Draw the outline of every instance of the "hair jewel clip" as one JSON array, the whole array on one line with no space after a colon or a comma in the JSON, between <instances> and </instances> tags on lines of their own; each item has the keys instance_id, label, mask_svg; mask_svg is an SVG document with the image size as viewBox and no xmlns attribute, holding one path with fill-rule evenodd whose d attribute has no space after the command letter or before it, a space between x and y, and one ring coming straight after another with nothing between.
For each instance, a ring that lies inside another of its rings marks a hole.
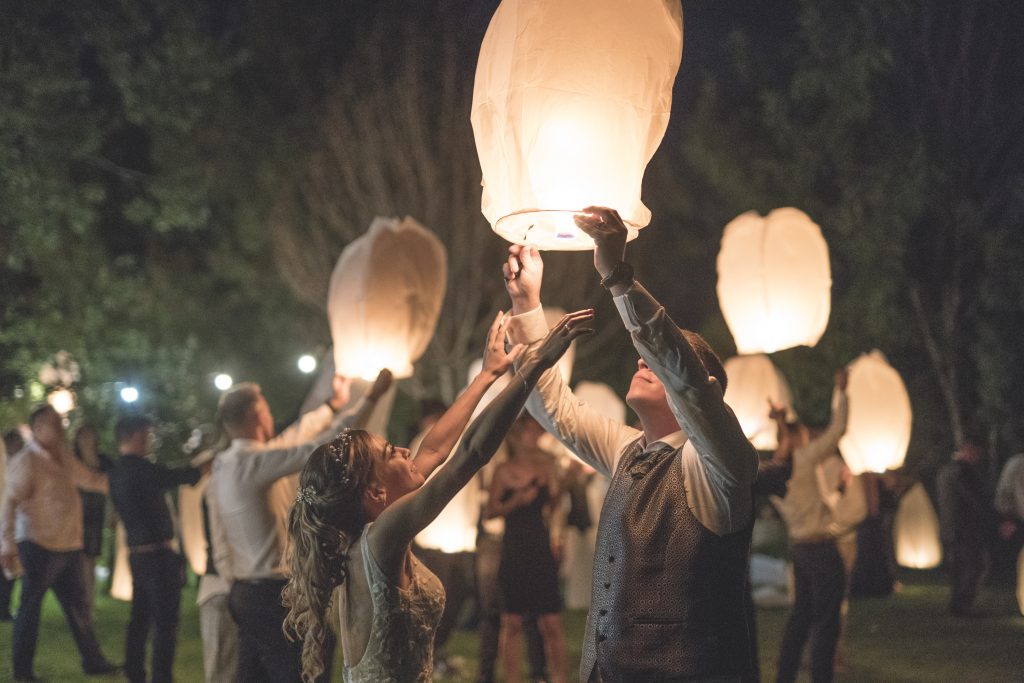
<instances>
[{"instance_id":1,"label":"hair jewel clip","mask_svg":"<svg viewBox=\"0 0 1024 683\"><path fill-rule=\"evenodd\" d=\"M296 500L296 502L300 502L310 506L315 503L315 499L316 491L311 487L307 486L303 486L298 489Z\"/></svg>"},{"instance_id":2,"label":"hair jewel clip","mask_svg":"<svg viewBox=\"0 0 1024 683\"><path fill-rule=\"evenodd\" d=\"M328 453L342 468L342 475L340 479L340 483L343 487L348 484L350 480L348 470L348 451L352 441L352 429L346 428L340 432L338 436L328 444Z\"/></svg>"}]
</instances>

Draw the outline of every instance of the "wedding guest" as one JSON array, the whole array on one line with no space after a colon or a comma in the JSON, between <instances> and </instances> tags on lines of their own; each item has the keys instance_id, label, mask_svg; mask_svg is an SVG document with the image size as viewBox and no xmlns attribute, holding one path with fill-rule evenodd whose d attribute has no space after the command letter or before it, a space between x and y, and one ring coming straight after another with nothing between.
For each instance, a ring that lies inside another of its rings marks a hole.
<instances>
[{"instance_id":1,"label":"wedding guest","mask_svg":"<svg viewBox=\"0 0 1024 683\"><path fill-rule=\"evenodd\" d=\"M96 559L102 552L102 542L107 500L107 496L93 491L80 490L83 513L83 577L88 609L91 618L94 605ZM94 425L84 424L77 429L73 441L73 452L80 462L95 472L106 473L113 465L111 459L99 451L99 433Z\"/></svg>"}]
</instances>

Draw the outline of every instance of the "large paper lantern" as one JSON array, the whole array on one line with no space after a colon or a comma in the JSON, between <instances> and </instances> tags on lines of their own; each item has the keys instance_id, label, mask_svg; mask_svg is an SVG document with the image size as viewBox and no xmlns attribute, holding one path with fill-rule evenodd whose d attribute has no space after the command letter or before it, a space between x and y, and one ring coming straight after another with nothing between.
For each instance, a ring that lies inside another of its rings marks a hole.
<instances>
[{"instance_id":1,"label":"large paper lantern","mask_svg":"<svg viewBox=\"0 0 1024 683\"><path fill-rule=\"evenodd\" d=\"M578 383L573 391L579 400L585 403L592 409L602 415L620 423L625 423L627 410L626 404L608 385L598 382L583 381Z\"/></svg>"},{"instance_id":2,"label":"large paper lantern","mask_svg":"<svg viewBox=\"0 0 1024 683\"><path fill-rule=\"evenodd\" d=\"M1023 616L1024 614L1024 548L1022 548L1018 556L1017 567L1017 598L1019 610Z\"/></svg>"},{"instance_id":3,"label":"large paper lantern","mask_svg":"<svg viewBox=\"0 0 1024 683\"><path fill-rule=\"evenodd\" d=\"M433 522L419 533L415 540L421 547L439 550L446 553L467 552L475 550L477 528L483 503L483 491L480 485L479 477L475 477L455 495ZM510 375L506 374L493 383L484 394L473 413L474 418L510 383ZM482 360L477 360L472 362L468 371L467 387L479 373L482 368ZM419 434L410 445L415 456L424 434Z\"/></svg>"},{"instance_id":4,"label":"large paper lantern","mask_svg":"<svg viewBox=\"0 0 1024 683\"><path fill-rule=\"evenodd\" d=\"M729 379L724 399L736 415L745 434L757 450L770 451L777 447L777 425L769 416L769 400L786 408L788 413L793 417L791 390L786 379L765 354L734 356L725 361L724 368Z\"/></svg>"},{"instance_id":5,"label":"large paper lantern","mask_svg":"<svg viewBox=\"0 0 1024 683\"><path fill-rule=\"evenodd\" d=\"M410 217L403 220L377 217L365 234L348 245L339 258L330 281L327 307L333 343L335 367L340 374L372 380L382 368L389 368L397 379L411 376L414 363L426 349L431 339L444 299L447 275L446 251L437 237Z\"/></svg>"},{"instance_id":6,"label":"large paper lantern","mask_svg":"<svg viewBox=\"0 0 1024 683\"><path fill-rule=\"evenodd\" d=\"M682 48L682 10L678 0L627 2L620 0L503 0L494 14L482 44L476 72L471 118L483 175L482 211L498 234L512 242L557 250L593 249L593 242L575 227L572 214L592 204L618 209L633 238L652 216L639 197L644 170L661 141L670 116L672 88L680 64Z\"/></svg>"},{"instance_id":7,"label":"large paper lantern","mask_svg":"<svg viewBox=\"0 0 1024 683\"><path fill-rule=\"evenodd\" d=\"M900 566L918 569L931 569L940 565L942 557L939 522L937 515L925 489L921 483L916 483L900 500L894 523L894 537L896 561Z\"/></svg>"},{"instance_id":8,"label":"large paper lantern","mask_svg":"<svg viewBox=\"0 0 1024 683\"><path fill-rule=\"evenodd\" d=\"M718 279L717 292L720 306L740 354L769 353L801 345L814 346L825 331L830 313L831 272L827 246L819 228L806 214L796 208L779 208L762 217L755 212L746 212L726 225L717 262Z\"/></svg>"},{"instance_id":9,"label":"large paper lantern","mask_svg":"<svg viewBox=\"0 0 1024 683\"><path fill-rule=\"evenodd\" d=\"M204 527L202 509L203 495L208 485L210 476L207 474L194 486L187 485L178 487L178 504L183 550L192 570L197 576L203 576L206 572L208 558L208 546Z\"/></svg>"},{"instance_id":10,"label":"large paper lantern","mask_svg":"<svg viewBox=\"0 0 1024 683\"><path fill-rule=\"evenodd\" d=\"M122 523L118 521L115 531L115 559L111 582L110 596L116 599L131 602L133 594L133 583L129 560L129 555L126 537L126 531Z\"/></svg>"},{"instance_id":11,"label":"large paper lantern","mask_svg":"<svg viewBox=\"0 0 1024 683\"><path fill-rule=\"evenodd\" d=\"M849 416L847 430L838 444L844 459L854 474L869 472L879 473L900 467L904 461L910 438L912 417L910 401L902 379L879 350L862 355L849 366L849 378L847 392L849 399Z\"/></svg>"}]
</instances>

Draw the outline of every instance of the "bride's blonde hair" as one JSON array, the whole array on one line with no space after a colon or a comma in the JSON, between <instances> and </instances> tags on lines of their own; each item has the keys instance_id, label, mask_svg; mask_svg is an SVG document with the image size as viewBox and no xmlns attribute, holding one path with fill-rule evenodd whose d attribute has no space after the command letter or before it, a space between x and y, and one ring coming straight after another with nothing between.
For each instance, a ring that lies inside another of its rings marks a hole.
<instances>
[{"instance_id":1,"label":"bride's blonde hair","mask_svg":"<svg viewBox=\"0 0 1024 683\"><path fill-rule=\"evenodd\" d=\"M334 439L315 450L302 470L298 495L288 517L288 531L290 539L290 578L282 593L283 605L289 609L282 627L288 639L302 641L302 680L309 683L325 670L325 646L329 631L327 612L334 589L347 579L348 550L358 537L367 521L362 506L363 491L375 480L376 466L372 456L370 434L361 430L345 430Z\"/></svg>"}]
</instances>

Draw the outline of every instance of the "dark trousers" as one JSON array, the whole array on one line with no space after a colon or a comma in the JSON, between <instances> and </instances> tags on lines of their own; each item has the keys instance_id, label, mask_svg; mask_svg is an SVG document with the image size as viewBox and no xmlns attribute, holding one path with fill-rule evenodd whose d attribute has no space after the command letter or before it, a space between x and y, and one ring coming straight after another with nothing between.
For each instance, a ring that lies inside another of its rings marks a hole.
<instances>
[{"instance_id":1,"label":"dark trousers","mask_svg":"<svg viewBox=\"0 0 1024 683\"><path fill-rule=\"evenodd\" d=\"M143 683L147 680L145 662L147 641L152 632L152 682L157 683L168 683L173 680L173 667L184 565L181 556L169 549L160 549L150 552L130 554L129 561L132 575L133 591L130 617L127 627L125 642L125 673L131 683Z\"/></svg>"},{"instance_id":2,"label":"dark trousers","mask_svg":"<svg viewBox=\"0 0 1024 683\"><path fill-rule=\"evenodd\" d=\"M829 682L833 680L834 658L840 627L840 613L845 591L845 568L834 541L796 543L792 547L795 582L795 601L786 624L781 649L777 677L778 683L790 683L796 679L803 647L809 636L811 643L811 677L814 683Z\"/></svg>"},{"instance_id":3,"label":"dark trousers","mask_svg":"<svg viewBox=\"0 0 1024 683\"><path fill-rule=\"evenodd\" d=\"M478 537L476 560L477 584L480 618L478 627L480 638L478 683L492 683L499 652L501 613L501 594L498 576L501 552L501 538L481 533ZM534 616L524 615L523 626L531 675L534 680L544 678L546 665L542 639Z\"/></svg>"},{"instance_id":4,"label":"dark trousers","mask_svg":"<svg viewBox=\"0 0 1024 683\"><path fill-rule=\"evenodd\" d=\"M301 666L301 643L288 641L281 628L288 610L281 603L281 592L287 581L269 579L252 581L235 580L232 584L229 595L229 610L238 627L239 643L239 657L235 680L238 683L252 683L263 682L276 683L299 682Z\"/></svg>"},{"instance_id":5,"label":"dark trousers","mask_svg":"<svg viewBox=\"0 0 1024 683\"><path fill-rule=\"evenodd\" d=\"M4 573L0 570L0 621L5 621L11 619L11 598L16 579L8 579Z\"/></svg>"},{"instance_id":6,"label":"dark trousers","mask_svg":"<svg viewBox=\"0 0 1024 683\"><path fill-rule=\"evenodd\" d=\"M957 615L963 615L969 613L975 600L978 585L985 569L986 561L986 556L984 547L976 543L954 542L946 545L946 554L951 585L949 608L950 613Z\"/></svg>"},{"instance_id":7,"label":"dark trousers","mask_svg":"<svg viewBox=\"0 0 1024 683\"><path fill-rule=\"evenodd\" d=\"M87 609L82 578L82 551L52 552L28 540L17 544L24 571L20 604L14 624L12 641L14 677L28 678L32 676L33 662L37 644L42 601L47 591L52 588L62 608L80 654L83 670L88 671L104 667L107 663L100 650Z\"/></svg>"}]
</instances>

